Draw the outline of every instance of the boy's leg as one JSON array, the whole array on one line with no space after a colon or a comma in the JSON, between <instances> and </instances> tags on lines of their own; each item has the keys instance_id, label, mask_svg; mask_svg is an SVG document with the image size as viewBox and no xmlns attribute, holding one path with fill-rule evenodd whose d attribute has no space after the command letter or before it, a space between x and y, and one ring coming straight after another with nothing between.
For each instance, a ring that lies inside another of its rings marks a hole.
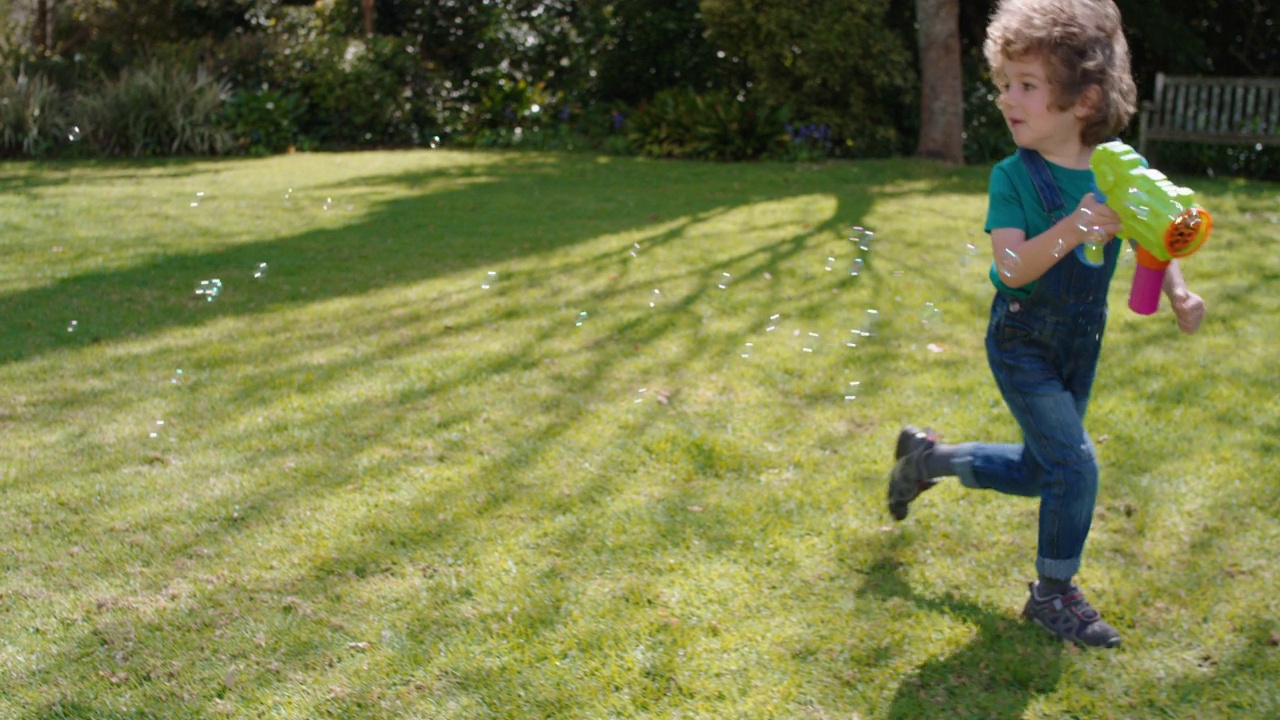
<instances>
[{"instance_id":1,"label":"boy's leg","mask_svg":"<svg viewBox=\"0 0 1280 720\"><path fill-rule=\"evenodd\" d=\"M1088 395L1073 394L1064 389L1024 388L1022 392L1005 392L1006 400L1025 433L1023 460L1030 458L1039 466L1042 480L1038 548L1036 567L1040 579L1031 585L1029 598L1023 612L1025 616L1065 639L1091 646L1114 648L1122 642L1119 633L1102 619L1071 580L1078 570L1084 544L1090 529L1098 485L1098 467L1093 445L1083 427L1083 415Z\"/></svg>"},{"instance_id":2,"label":"boy's leg","mask_svg":"<svg viewBox=\"0 0 1280 720\"><path fill-rule=\"evenodd\" d=\"M1078 571L1083 547L1091 526L1098 485L1098 467L1093 445L1084 429L1074 397L1064 389L1054 392L1011 394L1006 398L1024 432L1023 461L1036 465L1040 484L1039 540L1036 567L1038 574L1067 581Z\"/></svg>"}]
</instances>

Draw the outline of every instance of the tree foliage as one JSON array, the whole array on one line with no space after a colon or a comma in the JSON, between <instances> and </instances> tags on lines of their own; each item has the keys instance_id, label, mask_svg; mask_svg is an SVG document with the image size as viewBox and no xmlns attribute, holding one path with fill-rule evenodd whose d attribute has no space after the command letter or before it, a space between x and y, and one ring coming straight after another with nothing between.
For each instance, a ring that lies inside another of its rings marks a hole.
<instances>
[{"instance_id":1,"label":"tree foliage","mask_svg":"<svg viewBox=\"0 0 1280 720\"><path fill-rule=\"evenodd\" d=\"M819 0L795 0L783 3L766 0L703 0L702 7L710 37L731 54L743 58L767 100L790 107L795 119L823 123L833 128L855 155L882 153L887 149L902 151L914 140L901 131L894 119L911 114L916 101L918 77L912 62L911 37L891 31L890 0L864 0L836 3Z\"/></svg>"},{"instance_id":2,"label":"tree foliage","mask_svg":"<svg viewBox=\"0 0 1280 720\"><path fill-rule=\"evenodd\" d=\"M654 120L662 128L661 106L705 115L685 120L706 127L753 107L774 124L789 117L795 139L828 156L910 153L921 129L921 64L914 0L302 0L0 0L0 65L11 74L52 86L66 109L76 95L93 93L103 78L158 62L195 74L201 66L230 87L224 119L241 150L258 152L301 147L426 144L436 137L482 144L514 143L534 135L585 136L597 147L632 135L626 123ZM1280 5L1269 0L1118 0L1125 18L1141 95L1148 96L1155 72L1280 76ZM975 161L1006 152L1007 134L990 106L991 87L978 51L994 0L959 3L966 155ZM46 153L59 134L51 124L26 131ZM718 99L729 98L743 107L727 108ZM738 151L725 147L714 152L729 157Z\"/></svg>"}]
</instances>

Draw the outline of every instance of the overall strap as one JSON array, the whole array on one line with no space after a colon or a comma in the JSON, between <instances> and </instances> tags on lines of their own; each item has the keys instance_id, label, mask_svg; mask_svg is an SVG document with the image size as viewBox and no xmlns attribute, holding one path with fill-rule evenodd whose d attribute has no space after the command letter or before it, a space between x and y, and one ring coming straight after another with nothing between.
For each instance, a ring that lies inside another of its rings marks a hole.
<instances>
[{"instance_id":1,"label":"overall strap","mask_svg":"<svg viewBox=\"0 0 1280 720\"><path fill-rule=\"evenodd\" d=\"M1017 152L1029 173L1038 196L1047 214L1055 220L1065 217L1065 203L1053 179L1047 164L1038 151L1019 147Z\"/></svg>"}]
</instances>

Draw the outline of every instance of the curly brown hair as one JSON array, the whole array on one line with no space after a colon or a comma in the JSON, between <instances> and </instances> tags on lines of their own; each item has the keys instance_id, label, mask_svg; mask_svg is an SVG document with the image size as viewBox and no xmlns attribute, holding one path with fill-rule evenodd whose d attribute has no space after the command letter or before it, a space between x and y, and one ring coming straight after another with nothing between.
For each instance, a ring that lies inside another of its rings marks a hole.
<instances>
[{"instance_id":1,"label":"curly brown hair","mask_svg":"<svg viewBox=\"0 0 1280 720\"><path fill-rule=\"evenodd\" d=\"M1093 85L1099 90L1082 125L1081 140L1086 146L1099 144L1125 127L1136 110L1136 87L1131 75L1129 48L1123 32L1120 11L1111 0L1001 0L992 15L983 49L993 77L1001 77L1005 60L1023 61L1033 57L1043 60L1057 111L1070 109Z\"/></svg>"}]
</instances>

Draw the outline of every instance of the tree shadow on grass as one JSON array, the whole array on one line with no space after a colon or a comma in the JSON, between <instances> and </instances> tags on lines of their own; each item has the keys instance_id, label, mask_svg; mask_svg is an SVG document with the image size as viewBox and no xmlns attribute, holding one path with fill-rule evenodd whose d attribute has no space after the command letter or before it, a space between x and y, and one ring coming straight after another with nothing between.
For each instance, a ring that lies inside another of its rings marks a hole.
<instances>
[{"instance_id":1,"label":"tree shadow on grass","mask_svg":"<svg viewBox=\"0 0 1280 720\"><path fill-rule=\"evenodd\" d=\"M945 616L974 628L974 638L957 652L928 660L899 683L887 716L892 719L914 720L926 717L986 718L1005 720L1021 719L1033 699L1054 691L1061 677L1063 645L1040 629L1009 613L991 609L947 594L940 597L928 597L918 594L901 575L902 565L889 551L883 553L864 570L866 577L861 593L880 598L900 598L923 610Z\"/></svg>"},{"instance_id":2,"label":"tree shadow on grass","mask_svg":"<svg viewBox=\"0 0 1280 720\"><path fill-rule=\"evenodd\" d=\"M91 604L94 631L79 633L45 661L35 679L72 678L67 697L86 696L98 660L114 671L112 643L125 643L136 653L118 658L139 693L156 702L167 693L164 669L149 667L169 634L223 630L227 665L241 665L242 686L286 687L289 677L260 668L277 648L246 642L258 624L297 614L306 644L290 648L285 670L309 677L315 664L359 661L347 643L367 640L305 613L336 595L356 595L387 577L422 573L436 603L413 611L407 655L433 673L426 649L446 643L462 644L478 625L505 642L511 623L553 637L574 620L565 605L599 578L574 575L572 559L590 551L613 568L633 559L623 547L591 542L594 527L580 517L606 513L620 494L635 491L614 477L586 472L569 488L529 480L528 469L554 453L595 410L577 398L592 397L629 361L632 346L657 346L677 323L701 322L691 311L599 321L600 340L570 350L592 354L591 366L552 375L546 398L490 448L459 440L455 451L480 457L471 470L434 478L437 461L409 447L404 434L420 445L485 422L481 407L436 405L443 394L519 376L547 359L556 328L528 331L538 307L506 307L497 315L455 323L444 333L429 315L449 310L439 306L402 316L370 314L358 324L344 318L342 336L316 337L313 344L373 342L400 326L409 328L403 343L385 349L384 361L450 343L448 335L480 330L483 325L522 330L508 347L454 373L444 368L401 390L387 406L358 396L333 419L314 414L267 430L227 423L207 444L245 447L243 434L262 432L271 437L250 461L281 467L289 455L303 455L290 471L235 496L237 514L210 507L208 522L184 523L185 507L165 508L153 526L172 528L164 557L180 560L161 572L175 587L173 598L156 600L159 589ZM556 250L612 233L676 222L676 229L654 230L650 247L683 240L682 228L732 208L766 200L834 190L819 183L768 182L749 196L729 190L735 175L757 169L636 163L628 181L592 175L589 162L561 160L493 171L496 181L388 202L354 225L179 257L167 256L145 266L69 278L56 286L0 297L0 320L61 313L69 298L78 300L104 341L371 291L457 272L475 271L477 286L487 264ZM385 448L395 474L424 479L418 492L384 512L371 511L351 521L345 535L322 554L298 551L299 565L252 582L249 592L226 583L222 561L199 551L244 546L299 504L363 491L360 460L325 451L353 436ZM484 556L493 536L527 525L526 513L561 519L539 540L546 565L537 569L535 587L512 592L522 612L474 605L461 562ZM699 495L677 478L660 498L629 511L658 548L679 548L693 529L711 545L730 547L744 531L714 512L690 512ZM838 207L828 220L726 261L760 275L793 258L815 234L835 232L863 218L875 197L875 179L834 189ZM233 294L203 306L190 298L190 280L230 270L245 272L264 259L280 269L255 299ZM246 364L259 367L236 388L263 403L278 397L300 372L288 364L311 351L284 346ZM735 462L690 422L662 437L698 472ZM742 338L726 331L664 357L649 373L673 375L710 357L730 357ZM310 386L327 387L369 368L369 355L353 354L306 372ZM678 311L715 295L714 266L672 269L698 282ZM493 239L484 215L498 212L532 218L527 234ZM51 339L28 335L26 342L0 349L0 363L27 359L61 347ZM619 251L578 259L570 270L590 278L614 271ZM623 446L640 432L643 416L592 439L598 447ZM217 687L223 668L201 666L201 697L234 695ZM424 186L445 175L426 170L369 181ZM554 268L537 268L511 283L531 290L550 281ZM805 287L793 303L818 309L831 298ZM549 692L538 702L567 712L576 698ZM963 617L964 605L918 598L918 602ZM682 187L725 182L724 193L681 192ZM306 425L307 440L291 436L294 425ZM879 586L883 594L910 592L891 584ZM466 303L462 297L440 297L437 304ZM46 704L32 717L63 711ZM938 183L968 187L963 176ZM880 274L869 271L860 280L877 283ZM984 627L980 607L969 621ZM461 590L447 582L462 575ZM775 285L762 293L789 293Z\"/></svg>"},{"instance_id":3,"label":"tree shadow on grass","mask_svg":"<svg viewBox=\"0 0 1280 720\"><path fill-rule=\"evenodd\" d=\"M860 223L880 189L880 179L866 173L832 188L829 176L788 175L770 167L656 163L617 159L606 165L581 156L508 156L477 166L438 166L310 189L314 193L386 186L424 189L416 194L376 204L351 224L251 242L234 242L202 252L164 254L147 263L116 269L83 272L40 286L0 296L0 365L87 343L130 339L166 329L199 324L220 317L300 305L389 288L548 253L610 234L656 227L671 220L697 218L729 208L812 193L834 194L839 206L829 225L830 229ZM940 174L928 166L907 166L910 176L918 173L938 191L974 192L976 173ZM61 180L46 173L33 173L4 181L13 193ZM192 294L199 280L222 278L225 288L215 304ZM244 291L256 266L270 264L271 280ZM73 317L80 327L73 338L64 329ZM200 174L201 169L178 165L172 171ZM511 218L528 220L514 227Z\"/></svg>"}]
</instances>

